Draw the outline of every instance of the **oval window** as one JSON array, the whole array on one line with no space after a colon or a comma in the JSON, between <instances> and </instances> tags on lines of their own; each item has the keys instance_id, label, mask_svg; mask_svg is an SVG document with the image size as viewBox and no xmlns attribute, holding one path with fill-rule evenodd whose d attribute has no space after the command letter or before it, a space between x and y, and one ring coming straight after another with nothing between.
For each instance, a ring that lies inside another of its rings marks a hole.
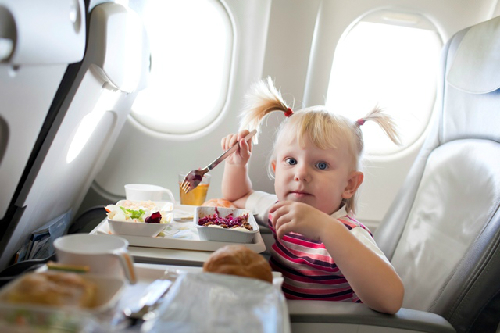
<instances>
[{"instance_id":1,"label":"oval window","mask_svg":"<svg viewBox=\"0 0 500 333\"><path fill-rule=\"evenodd\" d=\"M192 133L204 128L216 119L222 110L227 97L233 40L232 25L228 14L221 2L213 0L167 1L159 0L147 2L143 10L143 16L150 41L151 51L151 70L148 87L139 93L133 104L131 114L134 119L145 127L161 133L182 134Z\"/></svg>"},{"instance_id":2,"label":"oval window","mask_svg":"<svg viewBox=\"0 0 500 333\"><path fill-rule=\"evenodd\" d=\"M415 142L423 133L426 128L435 103L437 82L436 81L441 49L443 44L435 26L427 18L418 14L400 13L384 10L367 15L350 27L341 38L335 51L330 78L327 97L327 105L332 109L354 120L361 118L377 105L393 117L402 140L402 146L395 146L375 123L368 122L362 126L366 154L390 154L401 150Z\"/></svg>"}]
</instances>

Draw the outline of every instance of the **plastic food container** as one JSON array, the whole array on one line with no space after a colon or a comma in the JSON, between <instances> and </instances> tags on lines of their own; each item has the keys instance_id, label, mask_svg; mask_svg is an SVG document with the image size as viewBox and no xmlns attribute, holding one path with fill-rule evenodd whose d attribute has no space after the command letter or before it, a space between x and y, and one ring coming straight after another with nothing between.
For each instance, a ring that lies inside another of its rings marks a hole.
<instances>
[{"instance_id":1,"label":"plastic food container","mask_svg":"<svg viewBox=\"0 0 500 333\"><path fill-rule=\"evenodd\" d=\"M254 237L259 231L259 226L256 222L254 216L248 210L242 209L235 209L216 207L198 206L195 211L195 216L194 220L197 228L199 237L201 240L216 241L240 243L251 243L254 241ZM252 227L252 230L242 230L212 226L200 226L198 223L200 218L216 214L217 213L222 218L224 218L231 214L235 217L245 215L243 214L248 214L248 221Z\"/></svg>"},{"instance_id":2,"label":"plastic food container","mask_svg":"<svg viewBox=\"0 0 500 333\"><path fill-rule=\"evenodd\" d=\"M26 305L13 305L0 303L0 332L23 333L87 333L97 331L98 324L90 314L84 313L69 309L50 309L39 307L34 307Z\"/></svg>"},{"instance_id":3,"label":"plastic food container","mask_svg":"<svg viewBox=\"0 0 500 333\"><path fill-rule=\"evenodd\" d=\"M116 304L125 286L125 281L119 278L90 274L81 273L81 276L86 280L93 283L97 286L93 307L89 309L76 309L73 311L86 312L92 314L101 314L113 308ZM12 308L20 308L20 307L33 310L62 310L66 307L58 306L31 304L11 303L6 300L7 295L16 285L24 275L10 282L0 289L0 305L3 309ZM28 274L41 274L44 272L35 272L33 273L25 273Z\"/></svg>"}]
</instances>

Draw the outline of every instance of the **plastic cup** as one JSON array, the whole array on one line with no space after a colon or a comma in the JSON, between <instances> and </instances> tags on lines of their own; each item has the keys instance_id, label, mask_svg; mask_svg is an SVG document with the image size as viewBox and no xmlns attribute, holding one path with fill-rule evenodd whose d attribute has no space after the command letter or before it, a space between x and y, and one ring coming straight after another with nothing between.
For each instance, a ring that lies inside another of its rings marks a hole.
<instances>
[{"instance_id":1,"label":"plastic cup","mask_svg":"<svg viewBox=\"0 0 500 333\"><path fill-rule=\"evenodd\" d=\"M164 201L169 201L175 204L175 200L173 195L170 190L156 185L148 184L126 184L124 186L127 200L140 201L148 201L148 200L161 202Z\"/></svg>"},{"instance_id":2,"label":"plastic cup","mask_svg":"<svg viewBox=\"0 0 500 333\"><path fill-rule=\"evenodd\" d=\"M54 242L55 252L59 263L65 264L87 266L90 268L90 273L100 275L121 277L125 276L131 283L135 283L137 280L132 258L127 251L129 243L126 239L112 235L88 234L68 234L57 238Z\"/></svg>"},{"instance_id":3,"label":"plastic cup","mask_svg":"<svg viewBox=\"0 0 500 333\"><path fill-rule=\"evenodd\" d=\"M205 174L202 180L198 186L194 189L186 193L185 193L181 187L181 185L187 173L179 173L178 178L179 183L180 199L180 205L195 205L199 206L205 202L207 194L209 187L211 176L209 173Z\"/></svg>"}]
</instances>

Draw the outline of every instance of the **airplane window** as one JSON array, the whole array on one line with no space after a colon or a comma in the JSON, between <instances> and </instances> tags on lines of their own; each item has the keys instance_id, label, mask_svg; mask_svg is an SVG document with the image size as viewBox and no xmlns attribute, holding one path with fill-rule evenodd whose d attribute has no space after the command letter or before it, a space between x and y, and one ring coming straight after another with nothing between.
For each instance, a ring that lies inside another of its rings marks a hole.
<instances>
[{"instance_id":1,"label":"airplane window","mask_svg":"<svg viewBox=\"0 0 500 333\"><path fill-rule=\"evenodd\" d=\"M162 133L181 134L192 133L204 128L216 119L222 110L227 96L233 39L232 25L228 13L219 0L202 0L176 1L154 0L147 2L143 10L144 20L150 41L151 53L151 70L148 87L139 93L132 107L132 117L145 127Z\"/></svg>"},{"instance_id":2,"label":"airplane window","mask_svg":"<svg viewBox=\"0 0 500 333\"><path fill-rule=\"evenodd\" d=\"M424 132L433 109L436 95L436 80L441 48L443 44L435 26L423 16L411 14L380 12L368 16L359 21L344 33L335 50L327 96L327 105L334 110L354 120L361 118L377 105L394 118L402 141L402 147L395 146L375 123L368 122L362 126L365 144L365 153L375 155L390 154L401 150L415 142Z\"/></svg>"}]
</instances>

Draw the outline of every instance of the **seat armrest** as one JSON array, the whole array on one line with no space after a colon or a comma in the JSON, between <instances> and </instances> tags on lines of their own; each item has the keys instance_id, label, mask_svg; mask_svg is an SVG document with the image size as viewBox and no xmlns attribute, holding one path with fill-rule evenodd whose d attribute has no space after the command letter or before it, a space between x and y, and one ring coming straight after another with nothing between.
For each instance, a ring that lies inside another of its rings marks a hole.
<instances>
[{"instance_id":1,"label":"seat armrest","mask_svg":"<svg viewBox=\"0 0 500 333\"><path fill-rule=\"evenodd\" d=\"M447 333L454 333L455 331L449 322L442 317L436 314L410 309L401 309L394 315L383 314L369 309L366 305L358 303L287 300L289 314L293 332L300 331L294 327L307 327L311 328L311 323L324 324L320 327L325 328L327 324L349 324L355 326L371 326L391 328L405 330L410 330L418 332ZM391 330L391 332L397 332L397 330Z\"/></svg>"}]
</instances>

